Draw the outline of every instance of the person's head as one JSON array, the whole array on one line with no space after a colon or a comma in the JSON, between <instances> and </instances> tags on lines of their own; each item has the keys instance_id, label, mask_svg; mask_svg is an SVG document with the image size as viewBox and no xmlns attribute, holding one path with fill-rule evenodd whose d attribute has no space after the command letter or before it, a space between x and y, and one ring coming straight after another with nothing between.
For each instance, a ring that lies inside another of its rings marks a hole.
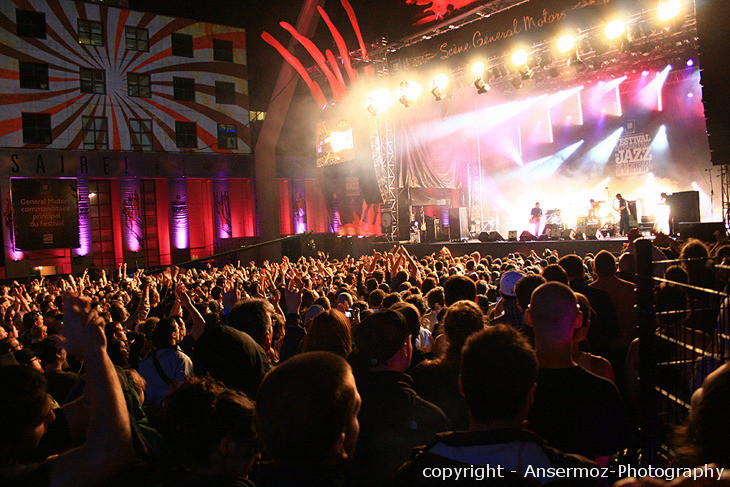
<instances>
[{"instance_id":1,"label":"person's head","mask_svg":"<svg viewBox=\"0 0 730 487\"><path fill-rule=\"evenodd\" d=\"M396 292L393 292L386 295L383 300L382 303L381 307L384 308L389 308L393 306L395 304L402 301L400 294Z\"/></svg>"},{"instance_id":2,"label":"person's head","mask_svg":"<svg viewBox=\"0 0 730 487\"><path fill-rule=\"evenodd\" d=\"M515 298L515 285L521 278L525 276L524 272L515 270L511 270L502 274L500 280L499 289L501 296L509 298Z\"/></svg>"},{"instance_id":3,"label":"person's head","mask_svg":"<svg viewBox=\"0 0 730 487\"><path fill-rule=\"evenodd\" d=\"M636 271L636 261L635 257L632 253L626 252L619 257L618 264L619 271L626 274L634 275Z\"/></svg>"},{"instance_id":4,"label":"person's head","mask_svg":"<svg viewBox=\"0 0 730 487\"><path fill-rule=\"evenodd\" d=\"M42 368L61 369L66 363L67 354L65 349L61 345L57 337L53 336L46 338L39 343L36 353L41 362Z\"/></svg>"},{"instance_id":5,"label":"person's head","mask_svg":"<svg viewBox=\"0 0 730 487\"><path fill-rule=\"evenodd\" d=\"M129 313L125 307L118 301L114 301L109 308L110 313L112 321L119 322L121 323L126 321L129 317Z\"/></svg>"},{"instance_id":6,"label":"person's head","mask_svg":"<svg viewBox=\"0 0 730 487\"><path fill-rule=\"evenodd\" d=\"M360 354L370 367L381 368L403 372L410 366L413 347L407 323L402 314L394 310L384 309L376 312L366 317L357 328L354 335L354 342Z\"/></svg>"},{"instance_id":7,"label":"person's head","mask_svg":"<svg viewBox=\"0 0 730 487\"><path fill-rule=\"evenodd\" d=\"M161 348L173 346L179 341L179 327L176 321L170 318L164 318L159 320L151 334L151 340L155 348Z\"/></svg>"},{"instance_id":8,"label":"person's head","mask_svg":"<svg viewBox=\"0 0 730 487\"><path fill-rule=\"evenodd\" d=\"M689 280L688 274L684 268L678 265L673 265L668 267L665 271L664 278L671 281L684 284L688 284Z\"/></svg>"},{"instance_id":9,"label":"person's head","mask_svg":"<svg viewBox=\"0 0 730 487\"><path fill-rule=\"evenodd\" d=\"M611 277L615 275L617 267L616 259L613 254L605 250L603 250L596 255L593 261L594 273L599 277Z\"/></svg>"},{"instance_id":10,"label":"person's head","mask_svg":"<svg viewBox=\"0 0 730 487\"><path fill-rule=\"evenodd\" d=\"M521 426L531 406L537 378L538 367L535 353L524 337L512 327L501 324L476 332L467 340L462 353L461 362L460 389L466 399L472 419L472 425L488 425L496 421L512 426Z\"/></svg>"},{"instance_id":11,"label":"person's head","mask_svg":"<svg viewBox=\"0 0 730 487\"><path fill-rule=\"evenodd\" d=\"M465 300L476 301L476 283L471 279L462 275L456 275L450 277L445 281L443 286L444 292L444 302L447 307L458 301Z\"/></svg>"},{"instance_id":12,"label":"person's head","mask_svg":"<svg viewBox=\"0 0 730 487\"><path fill-rule=\"evenodd\" d=\"M546 281L551 282L560 282L568 285L569 280L568 275L565 270L561 266L556 263L553 263L546 266L543 270L541 274ZM556 256L549 256L554 258Z\"/></svg>"},{"instance_id":13,"label":"person's head","mask_svg":"<svg viewBox=\"0 0 730 487\"><path fill-rule=\"evenodd\" d=\"M685 457L695 465L715 463L720 467L730 468L730 450L727 444L730 433L730 420L727 413L730 408L730 363L725 363L707 376L704 380L702 387L696 390L692 396L690 414L686 424L679 432L679 454Z\"/></svg>"},{"instance_id":14,"label":"person's head","mask_svg":"<svg viewBox=\"0 0 730 487\"><path fill-rule=\"evenodd\" d=\"M368 298L368 303L371 309L378 309L382 306L383 300L385 297L385 292L380 289L376 289L369 293Z\"/></svg>"},{"instance_id":15,"label":"person's head","mask_svg":"<svg viewBox=\"0 0 730 487\"><path fill-rule=\"evenodd\" d=\"M428 291L426 295L426 299L428 303L428 307L432 310L437 310L441 309L444 305L445 296L443 287L438 286Z\"/></svg>"},{"instance_id":16,"label":"person's head","mask_svg":"<svg viewBox=\"0 0 730 487\"><path fill-rule=\"evenodd\" d=\"M405 302L398 302L388 308L401 314L405 320L408 332L410 336L414 347L420 331L420 327L421 315L415 305Z\"/></svg>"},{"instance_id":17,"label":"person's head","mask_svg":"<svg viewBox=\"0 0 730 487\"><path fill-rule=\"evenodd\" d=\"M449 346L447 350L446 357L457 363L463 346L469 336L483 329L485 322L484 315L480 307L472 301L468 300L461 300L448 307L446 314L443 319L444 332L448 340Z\"/></svg>"},{"instance_id":18,"label":"person's head","mask_svg":"<svg viewBox=\"0 0 730 487\"><path fill-rule=\"evenodd\" d=\"M303 352L322 351L330 352L345 358L348 356L352 349L350 323L343 313L335 309L332 309L318 314L309 325L307 332L302 342L302 348Z\"/></svg>"},{"instance_id":19,"label":"person's head","mask_svg":"<svg viewBox=\"0 0 730 487\"><path fill-rule=\"evenodd\" d=\"M246 333L250 336L266 351L271 345L271 341L273 333L271 315L275 312L273 307L267 300L256 298L250 298L241 301L234 306L227 315L227 324L232 327Z\"/></svg>"},{"instance_id":20,"label":"person's head","mask_svg":"<svg viewBox=\"0 0 730 487\"><path fill-rule=\"evenodd\" d=\"M0 367L0 382L3 386L3 392L0 396L0 458L3 462L15 459L24 453L36 447L45 433L48 425L55 417L51 407L51 402L47 392L47 383L42 373L24 366L15 365L11 366Z\"/></svg>"},{"instance_id":21,"label":"person's head","mask_svg":"<svg viewBox=\"0 0 730 487\"><path fill-rule=\"evenodd\" d=\"M655 308L657 320L660 326L663 327L675 325L683 321L687 318L687 310L689 306L687 295L683 287L675 284L665 283L655 292Z\"/></svg>"},{"instance_id":22,"label":"person's head","mask_svg":"<svg viewBox=\"0 0 730 487\"><path fill-rule=\"evenodd\" d=\"M573 254L569 254L561 258L558 263L566 272L568 276L569 280L584 278L585 272L583 261L578 255Z\"/></svg>"},{"instance_id":23,"label":"person's head","mask_svg":"<svg viewBox=\"0 0 730 487\"><path fill-rule=\"evenodd\" d=\"M622 195L619 193L618 192L615 196L615 198L619 200L622 199Z\"/></svg>"},{"instance_id":24,"label":"person's head","mask_svg":"<svg viewBox=\"0 0 730 487\"><path fill-rule=\"evenodd\" d=\"M680 254L680 259L684 268L687 270L691 280L694 274L702 270L705 266L709 257L709 251L706 245L701 241L697 239L689 239L682 248Z\"/></svg>"},{"instance_id":25,"label":"person's head","mask_svg":"<svg viewBox=\"0 0 730 487\"><path fill-rule=\"evenodd\" d=\"M162 399L161 429L165 437L174 448L171 461L194 472L201 471L221 475L246 476L258 454L258 442L255 424L254 403L242 393L226 387L209 377L190 377Z\"/></svg>"},{"instance_id":26,"label":"person's head","mask_svg":"<svg viewBox=\"0 0 730 487\"><path fill-rule=\"evenodd\" d=\"M575 294L566 284L554 282L548 282L538 287L532 294L530 305L525 314L525 320L528 325L533 327L538 351L543 347L547 350L571 345L575 329L582 325L582 317Z\"/></svg>"},{"instance_id":27,"label":"person's head","mask_svg":"<svg viewBox=\"0 0 730 487\"><path fill-rule=\"evenodd\" d=\"M518 306L523 312L528 308L533 291L542 284L548 281L543 276L535 274L528 274L518 280L514 287L515 294Z\"/></svg>"},{"instance_id":28,"label":"person's head","mask_svg":"<svg viewBox=\"0 0 730 487\"><path fill-rule=\"evenodd\" d=\"M256 416L259 434L264 448L271 457L274 463L294 467L309 467L317 465L339 464L347 460L353 452L359 432L357 416L361 402L349 364L342 357L326 352L310 352L297 355L283 362L266 375L259 389L256 402Z\"/></svg>"},{"instance_id":29,"label":"person's head","mask_svg":"<svg viewBox=\"0 0 730 487\"><path fill-rule=\"evenodd\" d=\"M540 207L540 203L538 202L535 203L535 208L539 208Z\"/></svg>"},{"instance_id":30,"label":"person's head","mask_svg":"<svg viewBox=\"0 0 730 487\"><path fill-rule=\"evenodd\" d=\"M590 329L592 318L593 320L595 314L586 296L580 293L575 293L582 316L581 326L574 331L573 343L576 345L587 339L588 333Z\"/></svg>"},{"instance_id":31,"label":"person's head","mask_svg":"<svg viewBox=\"0 0 730 487\"><path fill-rule=\"evenodd\" d=\"M338 310L343 313L347 310L351 308L353 303L353 299L351 294L347 292L341 292L338 296L336 301Z\"/></svg>"}]
</instances>

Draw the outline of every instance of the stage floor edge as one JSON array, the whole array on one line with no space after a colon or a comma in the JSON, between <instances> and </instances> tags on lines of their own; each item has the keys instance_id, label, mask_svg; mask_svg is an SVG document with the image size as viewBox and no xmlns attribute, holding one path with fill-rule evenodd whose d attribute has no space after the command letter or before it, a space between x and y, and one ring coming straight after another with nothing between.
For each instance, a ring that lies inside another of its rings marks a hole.
<instances>
[{"instance_id":1,"label":"stage floor edge","mask_svg":"<svg viewBox=\"0 0 730 487\"><path fill-rule=\"evenodd\" d=\"M556 250L560 256L575 254L584 256L588 253L596 254L602 250L607 250L615 254L621 253L628 239L622 238L594 240L556 240L534 241L515 241L481 242L477 240L471 240L464 242L406 243L402 244L410 254L420 258L438 251L446 246L455 257L468 254L478 251L482 256L489 255L502 258L510 253L519 252L528 256L533 249L541 257L547 248L551 251ZM381 252L390 250L396 243L388 242L372 243L374 249Z\"/></svg>"}]
</instances>

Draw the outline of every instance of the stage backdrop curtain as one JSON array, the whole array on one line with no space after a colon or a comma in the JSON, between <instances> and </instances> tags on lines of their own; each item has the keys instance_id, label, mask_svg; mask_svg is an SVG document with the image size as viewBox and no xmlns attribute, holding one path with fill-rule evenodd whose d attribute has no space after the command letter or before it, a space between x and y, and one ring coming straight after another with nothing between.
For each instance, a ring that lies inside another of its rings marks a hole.
<instances>
[{"instance_id":1,"label":"stage backdrop curtain","mask_svg":"<svg viewBox=\"0 0 730 487\"><path fill-rule=\"evenodd\" d=\"M256 236L255 201L254 197L252 180L248 179L230 179L231 208L231 216L233 233L233 237L252 237Z\"/></svg>"},{"instance_id":2,"label":"stage backdrop curtain","mask_svg":"<svg viewBox=\"0 0 730 487\"><path fill-rule=\"evenodd\" d=\"M399 187L420 188L456 188L466 181L466 174L468 163L475 160L477 143L474 125L477 121L469 100L446 99L439 102L427 99L421 107L414 106L402 111L396 120L397 147L396 174Z\"/></svg>"}]
</instances>

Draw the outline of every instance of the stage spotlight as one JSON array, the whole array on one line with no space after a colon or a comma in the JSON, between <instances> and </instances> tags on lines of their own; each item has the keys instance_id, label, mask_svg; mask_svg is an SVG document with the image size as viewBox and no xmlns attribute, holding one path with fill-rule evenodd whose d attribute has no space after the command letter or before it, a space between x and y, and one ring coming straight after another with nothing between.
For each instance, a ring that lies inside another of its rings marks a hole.
<instances>
[{"instance_id":1,"label":"stage spotlight","mask_svg":"<svg viewBox=\"0 0 730 487\"><path fill-rule=\"evenodd\" d=\"M367 109L372 115L376 116L387 110L393 102L393 96L385 89L379 89L372 92L368 95L368 102Z\"/></svg>"},{"instance_id":2,"label":"stage spotlight","mask_svg":"<svg viewBox=\"0 0 730 487\"><path fill-rule=\"evenodd\" d=\"M663 0L658 4L657 11L657 16L660 21L663 22L670 20L679 14L681 7L680 0Z\"/></svg>"},{"instance_id":3,"label":"stage spotlight","mask_svg":"<svg viewBox=\"0 0 730 487\"><path fill-rule=\"evenodd\" d=\"M511 58L512 64L518 67L527 65L528 54L525 50L520 49L514 52Z\"/></svg>"},{"instance_id":4,"label":"stage spotlight","mask_svg":"<svg viewBox=\"0 0 730 487\"><path fill-rule=\"evenodd\" d=\"M576 39L572 35L566 34L559 38L557 42L557 48L559 52L564 54L569 52L574 49L576 44Z\"/></svg>"},{"instance_id":5,"label":"stage spotlight","mask_svg":"<svg viewBox=\"0 0 730 487\"><path fill-rule=\"evenodd\" d=\"M582 64L582 62L578 55L578 49L576 39L574 36L567 34L561 37L557 42L557 48L560 53L564 54L568 54L568 66L577 66Z\"/></svg>"},{"instance_id":6,"label":"stage spotlight","mask_svg":"<svg viewBox=\"0 0 730 487\"><path fill-rule=\"evenodd\" d=\"M449 81L448 77L444 74L440 74L433 78L432 83L432 87L431 92L434 97L436 101L441 101L446 95L444 91L448 85Z\"/></svg>"},{"instance_id":7,"label":"stage spotlight","mask_svg":"<svg viewBox=\"0 0 730 487\"><path fill-rule=\"evenodd\" d=\"M614 40L618 38L626 32L626 28L625 24L622 20L616 19L610 22L605 26L604 31L606 37L610 40Z\"/></svg>"},{"instance_id":8,"label":"stage spotlight","mask_svg":"<svg viewBox=\"0 0 730 487\"><path fill-rule=\"evenodd\" d=\"M483 74L485 70L485 64L480 61L476 61L471 67L472 73L473 73L475 77L481 77Z\"/></svg>"},{"instance_id":9,"label":"stage spotlight","mask_svg":"<svg viewBox=\"0 0 730 487\"><path fill-rule=\"evenodd\" d=\"M691 57L690 59L688 59L686 63L687 67L691 67L694 66L694 61Z\"/></svg>"},{"instance_id":10,"label":"stage spotlight","mask_svg":"<svg viewBox=\"0 0 730 487\"><path fill-rule=\"evenodd\" d=\"M604 31L605 34L608 39L614 42L620 42L620 51L625 51L631 49L633 45L626 23L619 19L614 19L605 26Z\"/></svg>"},{"instance_id":11,"label":"stage spotlight","mask_svg":"<svg viewBox=\"0 0 730 487\"><path fill-rule=\"evenodd\" d=\"M475 76L475 80L473 84L477 90L478 94L482 94L486 93L490 90L490 86L484 81L483 76L485 71L485 67L483 63L477 60L472 66L472 72Z\"/></svg>"},{"instance_id":12,"label":"stage spotlight","mask_svg":"<svg viewBox=\"0 0 730 487\"><path fill-rule=\"evenodd\" d=\"M421 85L419 83L412 81L404 81L400 83L400 95L399 100L405 107L409 107L411 103L412 103L420 96L422 89Z\"/></svg>"}]
</instances>

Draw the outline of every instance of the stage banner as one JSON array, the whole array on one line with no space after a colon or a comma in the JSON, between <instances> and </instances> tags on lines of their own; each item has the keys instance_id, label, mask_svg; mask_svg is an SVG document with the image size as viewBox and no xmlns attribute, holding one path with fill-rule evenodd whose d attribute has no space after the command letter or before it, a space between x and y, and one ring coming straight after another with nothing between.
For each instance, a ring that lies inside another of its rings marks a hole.
<instances>
[{"instance_id":1,"label":"stage banner","mask_svg":"<svg viewBox=\"0 0 730 487\"><path fill-rule=\"evenodd\" d=\"M521 44L528 44L555 37L568 27L575 29L584 29L600 21L617 8L618 0L534 0L522 3L459 28L434 36L424 36L424 40L398 50L389 56L390 73L396 75L403 71L424 67L431 69L435 67L456 66L470 64L476 56L489 57L500 55L518 37Z\"/></svg>"},{"instance_id":2,"label":"stage banner","mask_svg":"<svg viewBox=\"0 0 730 487\"><path fill-rule=\"evenodd\" d=\"M15 247L23 251L62 248L79 248L79 224L77 182L76 178L44 179L11 178L11 197L14 217Z\"/></svg>"}]
</instances>

